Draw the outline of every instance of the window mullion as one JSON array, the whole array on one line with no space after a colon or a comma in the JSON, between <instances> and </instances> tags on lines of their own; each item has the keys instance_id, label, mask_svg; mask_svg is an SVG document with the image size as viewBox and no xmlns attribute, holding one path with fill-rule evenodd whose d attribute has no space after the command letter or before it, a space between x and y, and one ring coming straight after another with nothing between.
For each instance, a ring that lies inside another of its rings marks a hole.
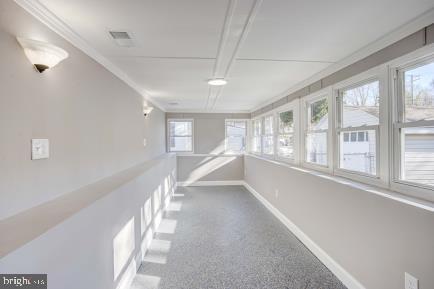
<instances>
[{"instance_id":1,"label":"window mullion","mask_svg":"<svg viewBox=\"0 0 434 289\"><path fill-rule=\"evenodd\" d=\"M362 131L373 130L377 130L379 129L379 125L371 125L367 126L358 126L356 127L354 126L342 128L336 128L336 132L338 133L343 132Z\"/></svg>"},{"instance_id":2,"label":"window mullion","mask_svg":"<svg viewBox=\"0 0 434 289\"><path fill-rule=\"evenodd\" d=\"M420 127L429 127L434 126L434 120L418 120L420 121L406 122L398 122L394 124L394 127L397 128L401 128Z\"/></svg>"}]
</instances>

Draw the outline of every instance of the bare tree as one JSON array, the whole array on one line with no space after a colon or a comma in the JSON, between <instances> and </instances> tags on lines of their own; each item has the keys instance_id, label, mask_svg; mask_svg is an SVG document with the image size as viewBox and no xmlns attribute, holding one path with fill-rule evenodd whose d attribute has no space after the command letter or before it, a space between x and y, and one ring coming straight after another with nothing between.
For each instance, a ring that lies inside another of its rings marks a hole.
<instances>
[{"instance_id":1,"label":"bare tree","mask_svg":"<svg viewBox=\"0 0 434 289\"><path fill-rule=\"evenodd\" d=\"M350 90L346 91L344 95L344 104L350 106L378 106L379 100L378 87L371 85L363 85Z\"/></svg>"}]
</instances>

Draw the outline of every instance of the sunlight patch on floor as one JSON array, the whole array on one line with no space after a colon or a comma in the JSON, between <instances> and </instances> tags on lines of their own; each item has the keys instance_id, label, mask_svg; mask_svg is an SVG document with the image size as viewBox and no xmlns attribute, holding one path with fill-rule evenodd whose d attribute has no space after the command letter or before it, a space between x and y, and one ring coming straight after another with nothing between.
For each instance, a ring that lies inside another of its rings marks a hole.
<instances>
[{"instance_id":1,"label":"sunlight patch on floor","mask_svg":"<svg viewBox=\"0 0 434 289\"><path fill-rule=\"evenodd\" d=\"M156 230L157 233L163 233L170 234L174 234L176 229L177 223L177 221L178 220L162 218L161 222Z\"/></svg>"}]
</instances>

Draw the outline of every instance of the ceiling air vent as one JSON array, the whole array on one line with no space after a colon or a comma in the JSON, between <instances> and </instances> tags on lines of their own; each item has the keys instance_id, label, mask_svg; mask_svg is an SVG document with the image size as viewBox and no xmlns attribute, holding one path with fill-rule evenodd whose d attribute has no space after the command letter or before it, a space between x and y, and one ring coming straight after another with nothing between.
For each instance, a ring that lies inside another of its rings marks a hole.
<instances>
[{"instance_id":1,"label":"ceiling air vent","mask_svg":"<svg viewBox=\"0 0 434 289\"><path fill-rule=\"evenodd\" d=\"M134 44L128 32L122 31L109 31L109 33L112 38L119 46L126 47L130 47L134 46Z\"/></svg>"}]
</instances>

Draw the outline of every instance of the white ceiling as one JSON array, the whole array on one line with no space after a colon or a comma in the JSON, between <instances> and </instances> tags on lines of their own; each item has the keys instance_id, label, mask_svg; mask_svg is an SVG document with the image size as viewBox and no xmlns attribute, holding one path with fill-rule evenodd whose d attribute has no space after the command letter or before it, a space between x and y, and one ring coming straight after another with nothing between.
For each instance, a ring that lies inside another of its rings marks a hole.
<instances>
[{"instance_id":1,"label":"white ceiling","mask_svg":"<svg viewBox=\"0 0 434 289\"><path fill-rule=\"evenodd\" d=\"M168 111L249 111L268 100L280 95L295 85L396 29L434 7L433 0L331 0L327 1L315 0L122 0L39 0L42 4L97 51L125 73L157 103ZM109 30L128 31L133 37L135 47L120 47L108 35ZM213 77L226 77L229 84L222 88L208 87L207 80Z\"/></svg>"}]
</instances>

